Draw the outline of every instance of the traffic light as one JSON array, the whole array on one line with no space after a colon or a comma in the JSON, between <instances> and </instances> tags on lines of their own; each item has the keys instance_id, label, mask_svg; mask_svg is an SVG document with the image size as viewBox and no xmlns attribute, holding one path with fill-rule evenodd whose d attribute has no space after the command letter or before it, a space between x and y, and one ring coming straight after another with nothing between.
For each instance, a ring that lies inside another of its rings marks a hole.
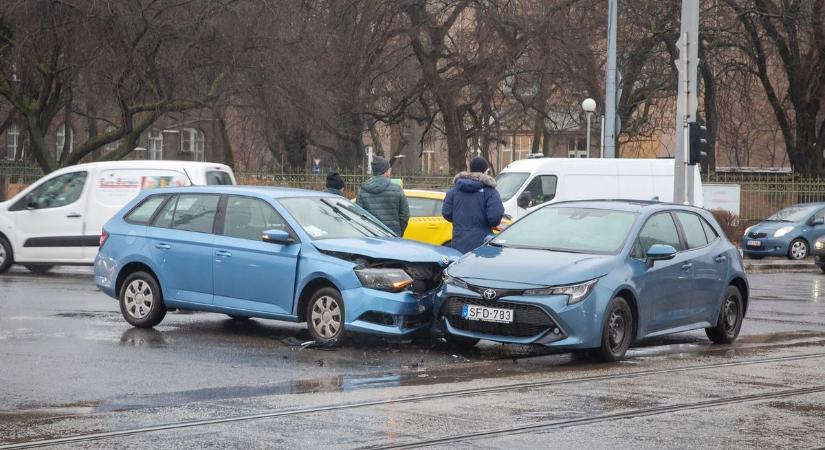
<instances>
[{"instance_id":1,"label":"traffic light","mask_svg":"<svg viewBox=\"0 0 825 450\"><path fill-rule=\"evenodd\" d=\"M707 156L708 147L707 134L707 128L699 123L697 122L689 122L689 165L695 165L703 161Z\"/></svg>"}]
</instances>

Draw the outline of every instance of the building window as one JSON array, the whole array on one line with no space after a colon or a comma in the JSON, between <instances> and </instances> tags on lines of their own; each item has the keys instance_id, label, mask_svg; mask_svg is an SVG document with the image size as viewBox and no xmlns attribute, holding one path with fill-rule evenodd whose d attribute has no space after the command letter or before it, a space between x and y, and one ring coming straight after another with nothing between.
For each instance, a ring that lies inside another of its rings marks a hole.
<instances>
[{"instance_id":1,"label":"building window","mask_svg":"<svg viewBox=\"0 0 825 450\"><path fill-rule=\"evenodd\" d=\"M424 150L422 154L421 161L421 169L422 173L429 174L433 173L434 163L434 150Z\"/></svg>"},{"instance_id":2,"label":"building window","mask_svg":"<svg viewBox=\"0 0 825 450\"><path fill-rule=\"evenodd\" d=\"M162 131L157 128L152 128L149 132L148 137L149 143L148 156L150 160L163 160L163 138Z\"/></svg>"},{"instance_id":3,"label":"building window","mask_svg":"<svg viewBox=\"0 0 825 450\"><path fill-rule=\"evenodd\" d=\"M66 124L62 124L57 130L56 139L56 150L55 154L58 161L62 159L67 137L68 137L68 148L70 154L73 150L73 145L74 135L73 128L70 126L66 127Z\"/></svg>"},{"instance_id":4,"label":"building window","mask_svg":"<svg viewBox=\"0 0 825 450\"><path fill-rule=\"evenodd\" d=\"M514 154L516 160L528 158L532 151L533 135L517 135L515 141L515 156Z\"/></svg>"},{"instance_id":5,"label":"building window","mask_svg":"<svg viewBox=\"0 0 825 450\"><path fill-rule=\"evenodd\" d=\"M576 138L572 138L568 140L568 158L587 158L586 142L581 142Z\"/></svg>"},{"instance_id":6,"label":"building window","mask_svg":"<svg viewBox=\"0 0 825 450\"><path fill-rule=\"evenodd\" d=\"M104 146L103 151L104 155L114 152L120 144L120 140L116 140L109 143ZM106 134L116 131L116 128L113 126L108 126L105 131Z\"/></svg>"},{"instance_id":7,"label":"building window","mask_svg":"<svg viewBox=\"0 0 825 450\"><path fill-rule=\"evenodd\" d=\"M186 128L181 131L180 146L180 153L192 153L192 160L197 161L204 161L205 151L205 138L204 134L200 129Z\"/></svg>"},{"instance_id":8,"label":"building window","mask_svg":"<svg viewBox=\"0 0 825 450\"><path fill-rule=\"evenodd\" d=\"M20 130L18 126L15 122L12 122L7 130L7 140L6 159L13 160L17 159L18 151L19 146L20 148Z\"/></svg>"}]
</instances>

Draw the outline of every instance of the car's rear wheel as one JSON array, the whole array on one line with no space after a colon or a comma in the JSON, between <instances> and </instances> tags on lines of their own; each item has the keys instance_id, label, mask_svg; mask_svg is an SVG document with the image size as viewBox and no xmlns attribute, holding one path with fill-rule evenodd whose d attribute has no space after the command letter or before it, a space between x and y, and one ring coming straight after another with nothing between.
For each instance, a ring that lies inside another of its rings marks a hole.
<instances>
[{"instance_id":1,"label":"car's rear wheel","mask_svg":"<svg viewBox=\"0 0 825 450\"><path fill-rule=\"evenodd\" d=\"M151 328L160 323L166 315L167 311L159 285L153 276L147 272L139 271L129 275L122 284L119 295L121 313L126 321L137 328Z\"/></svg>"},{"instance_id":2,"label":"car's rear wheel","mask_svg":"<svg viewBox=\"0 0 825 450\"><path fill-rule=\"evenodd\" d=\"M788 253L788 257L793 260L803 260L808 256L809 250L807 242L805 240L797 238L791 242Z\"/></svg>"},{"instance_id":3,"label":"car's rear wheel","mask_svg":"<svg viewBox=\"0 0 825 450\"><path fill-rule=\"evenodd\" d=\"M734 286L728 286L725 292L725 299L722 304L717 324L713 327L705 328L706 334L711 341L717 344L728 344L733 342L737 338L740 331L744 315L743 300L742 295L738 288Z\"/></svg>"},{"instance_id":4,"label":"car's rear wheel","mask_svg":"<svg viewBox=\"0 0 825 450\"><path fill-rule=\"evenodd\" d=\"M627 300L621 297L615 297L607 306L602 332L601 346L594 351L593 355L597 359L603 362L613 362L621 360L625 355L633 340L634 325L632 312Z\"/></svg>"},{"instance_id":5,"label":"car's rear wheel","mask_svg":"<svg viewBox=\"0 0 825 450\"><path fill-rule=\"evenodd\" d=\"M24 265L24 267L32 273L38 275L44 275L50 272L54 265L38 264L33 264L31 265Z\"/></svg>"},{"instance_id":6,"label":"car's rear wheel","mask_svg":"<svg viewBox=\"0 0 825 450\"><path fill-rule=\"evenodd\" d=\"M0 273L4 273L9 269L13 262L13 253L12 248L9 242L4 237L0 236Z\"/></svg>"},{"instance_id":7,"label":"car's rear wheel","mask_svg":"<svg viewBox=\"0 0 825 450\"><path fill-rule=\"evenodd\" d=\"M311 336L317 343L330 346L333 346L341 343L344 333L344 322L345 320L343 300L339 292L335 288L326 287L315 292L307 304L306 316L308 329Z\"/></svg>"}]
</instances>

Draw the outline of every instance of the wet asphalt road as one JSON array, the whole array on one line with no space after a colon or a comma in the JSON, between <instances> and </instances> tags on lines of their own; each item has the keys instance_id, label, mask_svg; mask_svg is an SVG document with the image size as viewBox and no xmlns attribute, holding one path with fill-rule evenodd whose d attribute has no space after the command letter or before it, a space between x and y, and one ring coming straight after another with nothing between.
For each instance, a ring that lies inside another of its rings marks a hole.
<instances>
[{"instance_id":1,"label":"wet asphalt road","mask_svg":"<svg viewBox=\"0 0 825 450\"><path fill-rule=\"evenodd\" d=\"M602 365L565 355L544 354L540 349L483 343L472 351L458 353L444 346L362 339L335 350L300 347L309 338L299 325L260 320L238 322L221 315L171 313L156 330L135 330L122 320L115 301L96 291L89 276L74 270L39 278L18 270L0 277L0 445L72 437L78 440L54 443L56 447L105 448L284 448L429 446L459 448L686 448L813 448L825 445L825 276L817 273L752 274L752 303L739 340L734 346L712 346L700 331L640 343L623 363Z\"/></svg>"}]
</instances>

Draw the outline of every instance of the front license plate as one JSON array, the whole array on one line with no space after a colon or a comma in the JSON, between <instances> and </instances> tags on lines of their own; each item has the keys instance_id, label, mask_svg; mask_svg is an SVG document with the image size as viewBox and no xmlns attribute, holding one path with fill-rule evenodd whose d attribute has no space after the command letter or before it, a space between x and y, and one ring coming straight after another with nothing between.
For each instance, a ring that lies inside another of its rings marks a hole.
<instances>
[{"instance_id":1,"label":"front license plate","mask_svg":"<svg viewBox=\"0 0 825 450\"><path fill-rule=\"evenodd\" d=\"M749 240L747 243L748 246L757 247L761 247L762 245L761 241L755 240Z\"/></svg>"},{"instance_id":2,"label":"front license plate","mask_svg":"<svg viewBox=\"0 0 825 450\"><path fill-rule=\"evenodd\" d=\"M462 319L475 320L490 322L507 323L513 323L513 309L494 308L464 304L462 310Z\"/></svg>"}]
</instances>

